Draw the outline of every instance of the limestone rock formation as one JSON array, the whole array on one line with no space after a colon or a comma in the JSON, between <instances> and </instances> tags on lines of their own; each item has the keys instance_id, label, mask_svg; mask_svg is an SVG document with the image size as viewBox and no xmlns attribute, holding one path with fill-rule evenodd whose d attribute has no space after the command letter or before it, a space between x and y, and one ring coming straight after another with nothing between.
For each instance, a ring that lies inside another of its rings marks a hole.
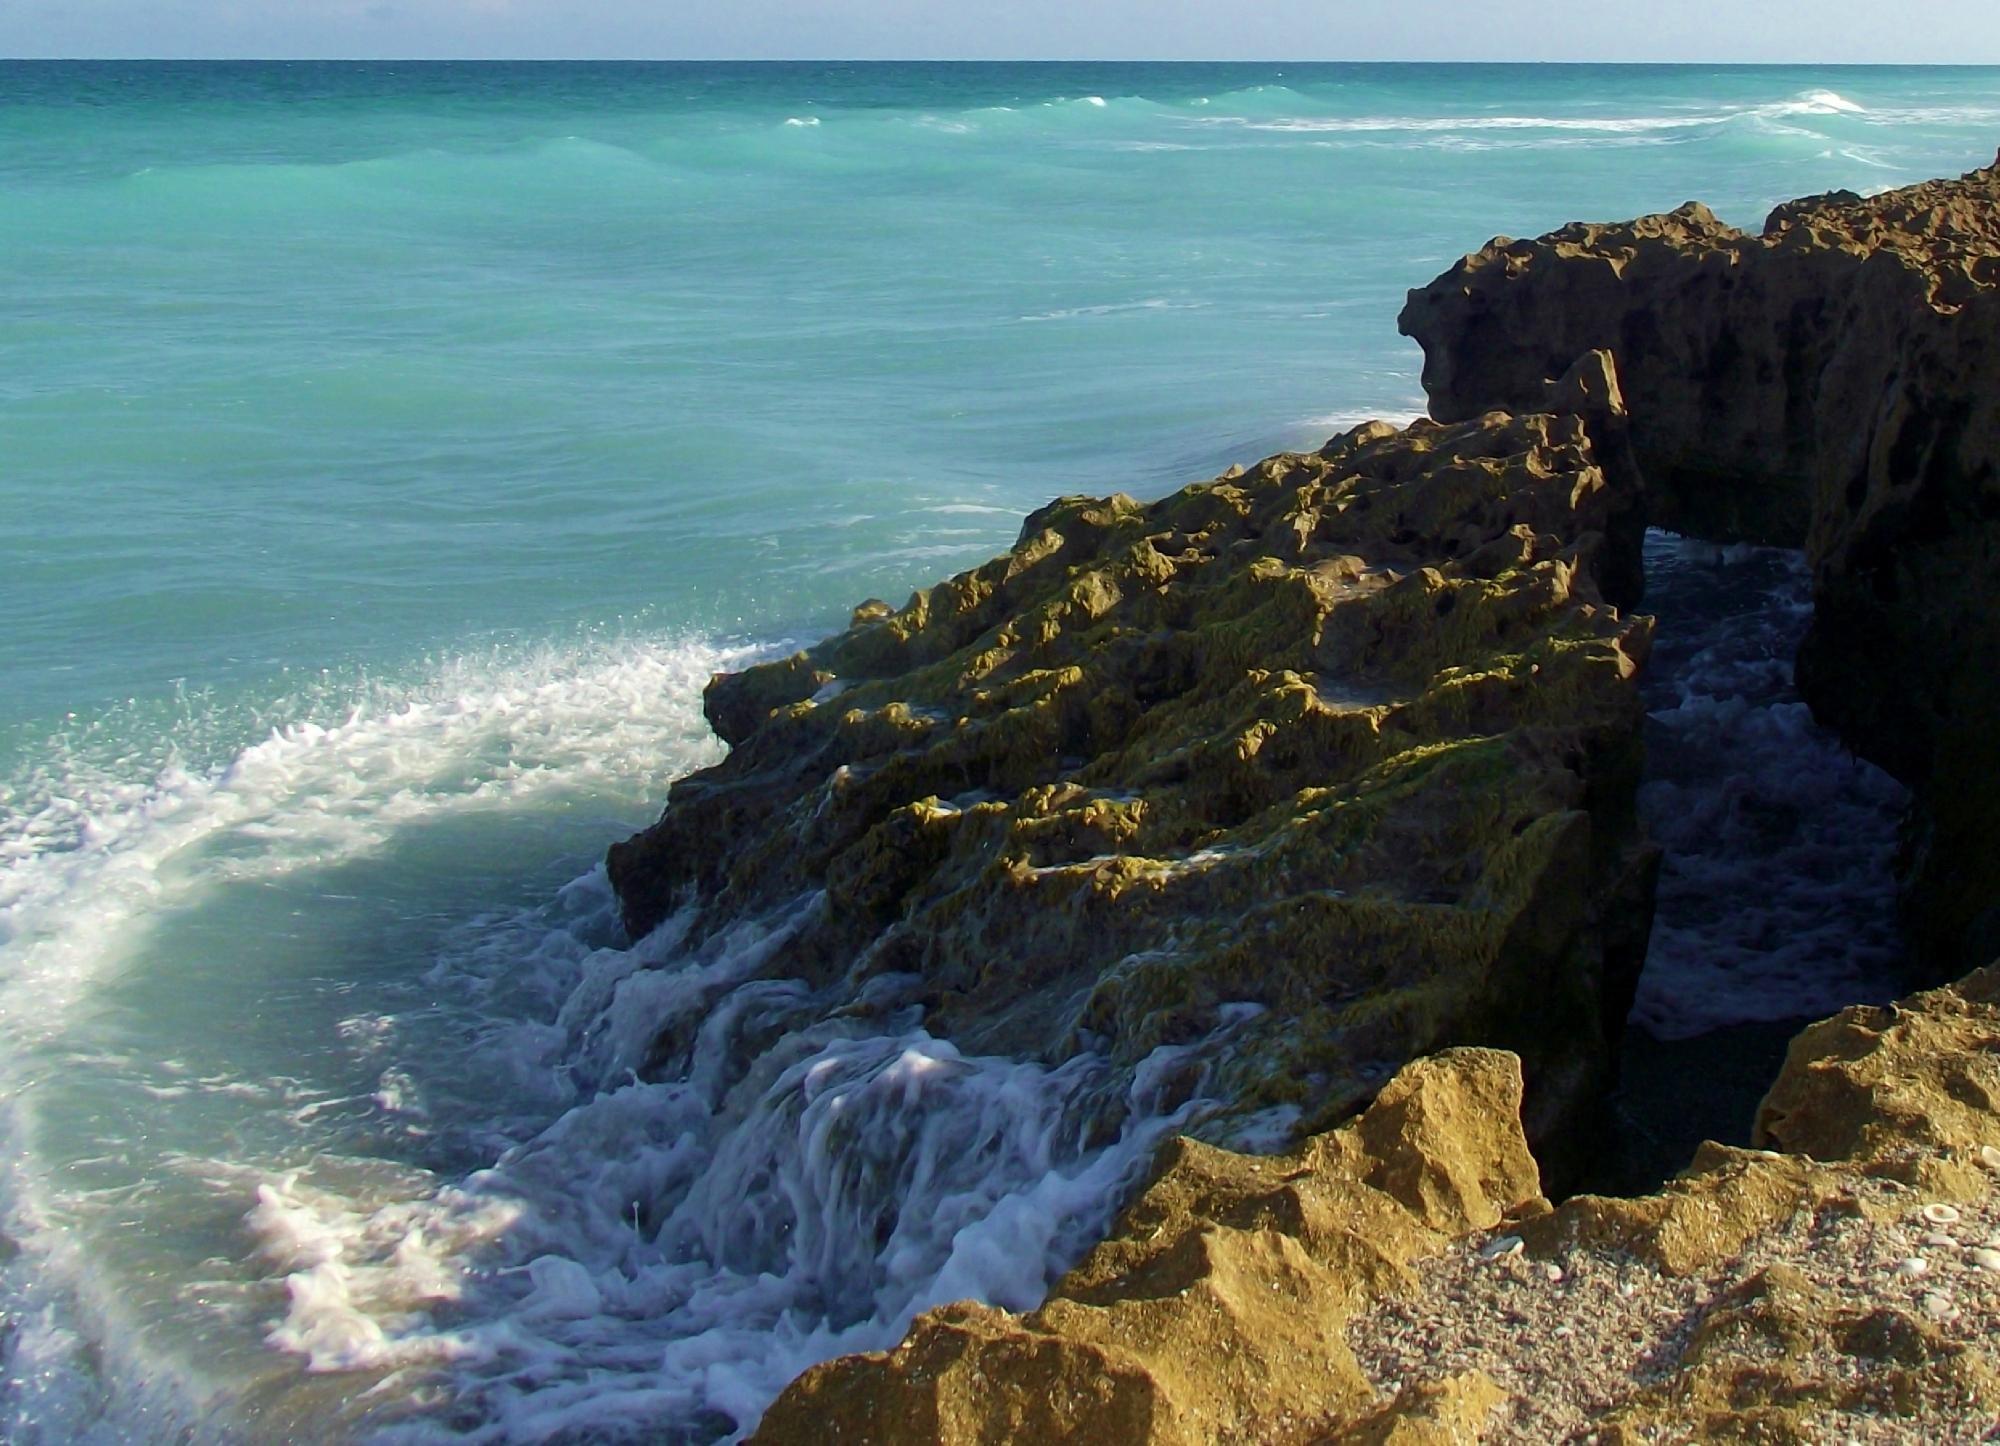
<instances>
[{"instance_id":1,"label":"limestone rock formation","mask_svg":"<svg viewBox=\"0 0 2000 1446\"><path fill-rule=\"evenodd\" d=\"M1030 516L1012 553L915 595L899 610L864 604L850 629L796 656L713 680L705 704L731 755L676 785L659 824L611 852L610 874L635 935L676 912L687 949L759 917L793 921L771 970L879 1007L920 1005L927 1027L967 1050L1055 1061L1088 1049L1129 1067L1159 1046L1230 1036L1203 1088L1240 1109L1295 1106L1308 1130L1346 1118L1409 1059L1455 1043L1506 1045L1527 1059L1534 1137L1592 1100L1626 1009L1647 935L1655 852L1636 836L1640 706L1634 686L1651 623L1619 612L1637 588L1640 511L1612 374L1588 357L1553 392L1569 413L1359 427L1315 453L1281 455L1146 505L1127 497L1060 499ZM669 1069L684 1040L661 1040L657 1067Z\"/></svg>"},{"instance_id":2,"label":"limestone rock formation","mask_svg":"<svg viewBox=\"0 0 2000 1446\"><path fill-rule=\"evenodd\" d=\"M1345 1320L1374 1296L1407 1287L1411 1261L1439 1249L1449 1236L1497 1224L1512 1213L1547 1208L1520 1124L1521 1078L1517 1058L1491 1050L1454 1050L1405 1068L1362 1117L1283 1156L1253 1159L1182 1140L1166 1151L1152 1183L1124 1214L1114 1235L1065 1278L1043 1308L1022 1317L975 1305L951 1305L921 1318L894 1352L837 1359L808 1371L772 1407L754 1439L765 1444L846 1441L1205 1443L1226 1440L1304 1440L1352 1417L1353 1441L1404 1442L1463 1440L1501 1398L1493 1383L1475 1378L1429 1383L1381 1411L1341 1337Z\"/></svg>"},{"instance_id":3,"label":"limestone rock formation","mask_svg":"<svg viewBox=\"0 0 2000 1446\"><path fill-rule=\"evenodd\" d=\"M2000 964L1967 976L1952 988L1926 992L1889 1007L1858 1006L1805 1030L1792 1044L1785 1068L1758 1110L1756 1129L1759 1142L1817 1160L1843 1161L1946 1199L1971 1199L1992 1184L1994 1164L2000 1163Z\"/></svg>"},{"instance_id":4,"label":"limestone rock formation","mask_svg":"<svg viewBox=\"0 0 2000 1446\"><path fill-rule=\"evenodd\" d=\"M1497 239L1409 298L1400 326L1422 344L1432 415L1448 420L1537 403L1546 381L1587 350L1609 350L1632 406L1630 434L1655 524L1711 539L1806 545L1814 568L1816 617L1800 657L1800 686L1822 721L1916 790L1908 876L1912 941L1942 977L2000 953L2000 835L1990 825L2000 798L1988 760L2000 707L2000 167L1866 199L1844 192L1781 205L1757 236L1724 225L1699 204L1621 225L1570 225L1535 241Z\"/></svg>"},{"instance_id":5,"label":"limestone rock formation","mask_svg":"<svg viewBox=\"0 0 2000 1446\"><path fill-rule=\"evenodd\" d=\"M1801 1033L1757 1117L1756 1151L1706 1146L1690 1168L1655 1196L1629 1201L1580 1196L1521 1228L1532 1256L1553 1260L1588 1250L1646 1262L1671 1276L1708 1275L1708 1284L1680 1339L1661 1342L1649 1380L1621 1393L1591 1421L1602 1443L1684 1438L1808 1443L1849 1436L1853 1417L1897 1422L1894 1440L1978 1439L2000 1409L2000 1339L1994 1335L2000 1283L1968 1291L1993 1273L1964 1259L2000 1212L2000 965L1887 1008L1852 1008ZM1893 1274L1830 1236L1829 1223L1850 1216L1874 1216L1901 1252L1920 1231L1930 1258L1906 1257ZM1962 1307L1947 1294L1927 1293L1916 1310L1894 1287L1905 1272L1975 1298ZM1796 1261L1756 1262L1756 1246L1788 1228L1800 1245ZM1953 1237L1924 1227L1930 1218L1970 1226ZM1953 1201L1984 1210L1963 1217Z\"/></svg>"},{"instance_id":6,"label":"limestone rock formation","mask_svg":"<svg viewBox=\"0 0 2000 1446\"><path fill-rule=\"evenodd\" d=\"M1459 1049L1406 1067L1362 1116L1282 1157L1256 1158L1179 1140L1104 1242L1028 1315L958 1304L921 1316L896 1350L824 1362L797 1380L767 1414L755 1441L1418 1442L1980 1440L2000 1407L2000 1274L1978 1263L1979 1242L2000 1223L2000 965L1887 1010L1850 1010L1801 1034L1759 1117L1761 1149L1704 1148L1686 1172L1652 1196L1626 1200L1580 1195L1550 1210L1519 1127L1520 1073L1510 1055ZM1395 1322L1410 1338L1400 1351L1378 1340ZM1926 1270L1909 1270L1911 1249L1927 1252Z\"/></svg>"}]
</instances>

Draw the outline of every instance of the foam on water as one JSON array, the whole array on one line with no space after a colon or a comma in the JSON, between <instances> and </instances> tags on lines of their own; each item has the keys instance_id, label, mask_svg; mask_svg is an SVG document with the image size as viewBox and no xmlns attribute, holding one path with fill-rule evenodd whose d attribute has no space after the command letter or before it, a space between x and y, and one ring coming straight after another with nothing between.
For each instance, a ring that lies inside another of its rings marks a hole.
<instances>
[{"instance_id":1,"label":"foam on water","mask_svg":"<svg viewBox=\"0 0 2000 1446\"><path fill-rule=\"evenodd\" d=\"M695 705L702 677L738 654L665 636L823 631L860 596L894 596L992 552L1053 492L1156 491L1417 403L1417 357L1393 332L1401 297L1486 236L1706 199L1742 224L1799 191L1887 185L1985 160L1997 111L1978 73L1350 67L1 67L15 124L0 141L0 201L25 264L0 274L8 405L0 410L0 677L0 1182L5 1370L0 1435L26 1441L467 1433L738 1431L801 1363L889 1338L924 1302L964 1293L1025 1305L1100 1226L1159 1131L1193 1121L1204 1057L1159 1055L1142 1071L966 1057L927 1033L902 980L842 1000L784 981L785 914L689 952L671 926L633 946L594 860L656 811L670 776L716 755ZM1648 784L1648 808L1674 848L1641 1022L1679 1032L1873 986L1890 795L1810 729L1771 664L1790 648L1746 620L1655 676L1655 757L1694 759ZM541 636L574 623L616 636L479 650L467 639ZM1744 583L1752 612L1776 589L1797 625L1795 577ZM1240 1129L1274 1147L1293 1121L1278 1111ZM1776 564L1747 557L1714 574L1734 584Z\"/></svg>"},{"instance_id":2,"label":"foam on water","mask_svg":"<svg viewBox=\"0 0 2000 1446\"><path fill-rule=\"evenodd\" d=\"M552 1434L679 1429L712 1436L746 1431L780 1388L808 1364L838 1353L889 1346L926 1306L969 1297L1026 1309L1107 1223L1110 1209L1160 1138L1194 1107L1165 1111L1147 1089L1173 1049L1126 1087L1127 1124L1110 1144L1086 1144L1087 1100L1106 1086L1104 1066L1086 1057L1054 1069L964 1056L918 1029L860 1037L813 1016L799 992L765 985L723 996L701 1031L686 1080L607 1088L457 1187L361 1213L346 1199L313 1198L286 1181L266 1186L249 1223L287 1279L289 1307L269 1338L322 1370L385 1370L417 1408L448 1389L452 1408L405 1421L390 1434L426 1438L444 1429L476 1439L542 1440ZM742 1030L790 1028L745 1070ZM671 1025L648 1001L619 1000Z\"/></svg>"},{"instance_id":3,"label":"foam on water","mask_svg":"<svg viewBox=\"0 0 2000 1446\"><path fill-rule=\"evenodd\" d=\"M1800 555L1772 549L1718 548L1652 533L1647 543L1648 607L1661 619L1646 680L1648 777L1639 797L1644 826L1665 847L1656 920L1632 1021L1661 1039L1683 1039L1729 1024L1826 1015L1850 1003L1883 1001L1898 992L1900 952L1892 855L1908 793L1881 770L1851 755L1834 735L1816 724L1792 685L1793 659L1811 612L1808 575Z\"/></svg>"},{"instance_id":4,"label":"foam on water","mask_svg":"<svg viewBox=\"0 0 2000 1446\"><path fill-rule=\"evenodd\" d=\"M12 1325L0 1419L10 1439L71 1440L94 1421L113 1439L161 1411L208 1403L220 1387L160 1346L161 1331L120 1300L129 1283L103 1274L91 1252L110 1202L103 1191L78 1193L59 1148L96 1113L75 1097L106 1080L124 1081L166 1110L183 1101L237 1100L303 1124L336 1100L286 1079L185 1078L174 1060L146 1057L163 1042L95 1032L101 998L144 956L149 933L163 922L298 878L322 877L395 845L400 835L458 817L478 821L608 796L627 806L670 771L714 757L716 745L693 706L698 686L713 669L743 655L705 645L624 640L448 660L409 685L367 683L307 690L242 713L292 717L218 763L202 764L195 756L242 722L189 712L186 728L135 752L119 747L120 729L77 728L8 782L0 844L0 1123L0 1207L17 1253L0 1265L0 1314ZM226 1159L188 1164L241 1181L247 1162ZM146 1158L141 1140L105 1139L104 1147ZM122 1382L115 1402L97 1388L114 1371Z\"/></svg>"},{"instance_id":5,"label":"foam on water","mask_svg":"<svg viewBox=\"0 0 2000 1446\"><path fill-rule=\"evenodd\" d=\"M8 1230L21 1251L0 1270L10 1334L1 1421L10 1440L43 1441L261 1429L310 1418L322 1432L533 1440L555 1433L674 1429L714 1438L746 1429L785 1382L815 1359L892 1342L927 1305L970 1296L1026 1309L1093 1238L1159 1138L1206 1108L1185 1086L1199 1049L1165 1047L1132 1072L1083 1055L1057 1067L967 1056L923 1031L905 979L875 979L854 999L768 977L809 897L780 919L749 920L692 954L672 921L635 946L622 943L601 867L536 905L473 915L439 935L419 989L358 975L331 1030L361 1089L307 1066L301 1078L203 1076L184 1063L99 1054L84 1002L144 955L148 928L296 878L329 910L348 897L316 884L463 816L493 828L566 799L625 798L715 754L693 708L699 682L733 655L703 645L619 644L446 665L413 685L368 687L329 717L330 697L293 700L308 714L208 769L169 763L149 782L116 783L101 761L24 780L4 885ZM76 1179L56 1130L87 1108L81 1070L142 1094L141 1117L187 1122L213 1111L231 1152L157 1155L142 1138L106 1138L141 1171L195 1181L224 1215L215 1257L169 1263L203 1284L190 1299L126 1305L124 1263L96 1257L120 1213ZM439 1162L484 1156L492 1164L457 1175ZM213 1348L208 1359L180 1348L191 1328ZM315 1376L346 1381L330 1399L314 1389Z\"/></svg>"}]
</instances>

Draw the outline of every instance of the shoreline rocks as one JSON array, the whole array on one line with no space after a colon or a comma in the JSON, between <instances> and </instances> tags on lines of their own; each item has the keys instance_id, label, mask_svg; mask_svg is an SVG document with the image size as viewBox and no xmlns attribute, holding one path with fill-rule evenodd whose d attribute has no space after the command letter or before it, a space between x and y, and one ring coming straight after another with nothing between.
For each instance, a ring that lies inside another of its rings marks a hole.
<instances>
[{"instance_id":1,"label":"shoreline rocks","mask_svg":"<svg viewBox=\"0 0 2000 1446\"><path fill-rule=\"evenodd\" d=\"M1573 411L1357 428L1315 453L1284 454L1154 502L1066 497L1031 515L1013 552L889 608L865 605L852 628L794 657L715 679L705 699L729 758L676 784L660 823L611 852L608 870L634 935L676 912L681 947L694 951L743 921L791 912L773 974L880 1008L920 1007L925 1028L967 1051L1054 1062L1089 1051L1128 1071L1162 1046L1192 1046L1182 1097L1197 1089L1238 1117L1276 1108L1319 1130L1355 1112L1408 1060L1458 1043L1506 1046L1526 1060L1532 1139L1556 1152L1601 1095L1648 934L1656 851L1637 835L1641 706L1635 685L1651 623L1619 611L1639 582L1639 480L1624 449L1616 382L1602 358L1587 358L1548 395ZM653 1067L670 1072L684 1042L662 1038Z\"/></svg>"},{"instance_id":2,"label":"shoreline rocks","mask_svg":"<svg viewBox=\"0 0 2000 1446\"><path fill-rule=\"evenodd\" d=\"M713 681L705 702L730 758L676 786L661 823L611 852L610 875L635 935L668 920L691 950L759 918L788 917L781 973L866 1010L908 1010L970 1049L1055 1061L1089 1051L1129 1071L1164 1047L1199 1045L1177 1097L1225 1101L1208 1134L1274 1110L1304 1142L1274 1157L1178 1139L1106 1239L1026 1315L965 1303L920 1315L900 1347L812 1368L773 1405L756 1439L1306 1441L1978 1438L2000 1403L2000 965L1887 1009L1854 1008L1801 1033L1758 1113L1754 1149L1704 1144L1688 1169L1651 1196L1543 1198L1578 1171L1643 956L1657 855L1636 826L1643 526L1807 548L1817 608L1798 674L1816 714L1915 790L1905 867L1911 940L1940 978L2000 954L2000 790L1987 763L2000 718L2000 167L1870 199L1840 193L1781 205L1754 236L1701 209L1492 243L1410 298L1401 325L1423 345L1434 421L1366 427L1161 500L1063 498L1030 517L1013 552L892 607L864 603L849 630L791 658ZM662 1036L648 1068L670 1074L685 1043Z\"/></svg>"},{"instance_id":3,"label":"shoreline rocks","mask_svg":"<svg viewBox=\"0 0 2000 1446\"><path fill-rule=\"evenodd\" d=\"M1908 843L1906 918L1914 951L1933 977L1948 977L2000 953L2000 844L1990 822L2000 801L1989 759L2000 706L2000 166L1867 198L1844 192L1782 204L1756 236L1722 224L1700 204L1618 225L1571 224L1535 241L1497 239L1411 295L1398 324L1422 345L1432 414L1447 419L1526 404L1579 353L1608 350L1633 405L1629 430L1654 524L1708 539L1805 546L1814 570L1815 617L1798 659L1799 687L1822 722L1916 791Z\"/></svg>"},{"instance_id":4,"label":"shoreline rocks","mask_svg":"<svg viewBox=\"0 0 2000 1446\"><path fill-rule=\"evenodd\" d=\"M1249 1157L1179 1140L1105 1242L1025 1316L964 1304L923 1315L895 1351L837 1359L807 1371L772 1407L754 1441L1258 1440L1267 1442L1748 1440L1804 1443L1829 1439L1978 1441L2000 1407L2000 1277L1981 1260L2000 1218L2000 964L1888 1010L1852 1009L1802 1033L1760 1114L1760 1149L1708 1146L1657 1194L1627 1200L1582 1195L1550 1208L1518 1125L1519 1063L1497 1051L1453 1050L1407 1067L1360 1118L1283 1156Z\"/></svg>"}]
</instances>

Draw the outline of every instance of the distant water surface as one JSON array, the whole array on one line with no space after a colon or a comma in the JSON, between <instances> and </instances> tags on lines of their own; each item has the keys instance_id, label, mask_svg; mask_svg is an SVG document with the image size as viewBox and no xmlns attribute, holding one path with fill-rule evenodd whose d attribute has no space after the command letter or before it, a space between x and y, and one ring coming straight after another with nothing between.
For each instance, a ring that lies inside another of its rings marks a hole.
<instances>
[{"instance_id":1,"label":"distant water surface","mask_svg":"<svg viewBox=\"0 0 2000 1446\"><path fill-rule=\"evenodd\" d=\"M0 1437L47 1440L442 1432L492 1439L742 1430L793 1370L835 1350L882 1343L941 1292L1025 1303L1094 1230L1168 1118L1134 1078L1130 1137L1083 1150L1063 1114L1091 1073L958 1059L911 1020L881 1038L840 1039L807 1002L728 994L729 962L618 939L595 860L656 810L672 777L716 755L695 696L708 672L991 554L1052 494L1120 489L1147 495L1372 416L1419 410L1418 355L1393 329L1403 294L1488 237L1705 201L1740 225L1801 192L1883 188L1984 163L2000 139L2000 72L1988 70L1352 66L0 64L0 1229ZM686 1083L639 1083L629 1070L660 1018L723 1000L734 1018L781 1019L806 1074L873 1102L912 1195L857 1199L810 1175L824 1127L775 1062L750 1096L721 1022ZM1667 1034L1785 1010L1680 933L1664 956L1711 972L1648 985L1644 1020ZM1666 711L1742 719L1720 671ZM741 1225L741 1193L778 1179L796 1214ZM1736 892L1722 855L1671 875L1681 893ZM965 1138L988 1139L996 1165L974 1180L946 1168ZM888 1255L841 1256L894 1217Z\"/></svg>"}]
</instances>

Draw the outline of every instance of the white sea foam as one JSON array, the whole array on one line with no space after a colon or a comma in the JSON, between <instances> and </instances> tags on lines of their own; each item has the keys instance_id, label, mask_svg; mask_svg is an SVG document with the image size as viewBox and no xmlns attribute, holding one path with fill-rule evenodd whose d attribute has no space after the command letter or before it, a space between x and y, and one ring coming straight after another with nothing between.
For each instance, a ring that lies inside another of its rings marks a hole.
<instances>
[{"instance_id":1,"label":"white sea foam","mask_svg":"<svg viewBox=\"0 0 2000 1446\"><path fill-rule=\"evenodd\" d=\"M220 766L199 769L172 757L152 776L120 776L127 759L79 756L60 747L12 785L0 826L0 875L0 1025L18 1047L60 1028L80 991L130 947L152 917L222 881L253 881L364 854L413 821L445 813L516 806L567 791L641 787L659 779L663 759L694 767L716 752L691 700L727 655L706 645L608 644L448 662L412 686L365 686L342 705L321 696L299 701L322 716L280 724ZM254 851L203 850L231 838L255 840Z\"/></svg>"},{"instance_id":2,"label":"white sea foam","mask_svg":"<svg viewBox=\"0 0 2000 1446\"><path fill-rule=\"evenodd\" d=\"M266 1184L248 1221L285 1281L288 1307L269 1338L321 1370L405 1371L405 1386L445 1377L475 1440L524 1440L712 1421L715 1434L740 1434L796 1372L829 1355L892 1344L920 1309L972 1297L1023 1309L1039 1302L1052 1276L1105 1226L1110 1208L1163 1133L1187 1117L1161 1108L1155 1082L1186 1050L1161 1050L1125 1089L1126 1126L1110 1146L1083 1145L1085 1102L1108 1083L1104 1064L1084 1057L1052 1070L1016 1061L969 1058L920 1030L858 1039L813 1018L801 990L765 980L710 1004L685 1081L625 1084L597 1094L460 1186L358 1212L348 1199L302 1190L290 1178ZM741 1031L780 1019L803 1024L754 1065L743 1058ZM392 1431L427 1438L432 1428L415 1420Z\"/></svg>"},{"instance_id":3,"label":"white sea foam","mask_svg":"<svg viewBox=\"0 0 2000 1446\"><path fill-rule=\"evenodd\" d=\"M1426 405L1412 400L1405 401L1374 410L1346 409L1305 418L1298 424L1301 428L1333 434L1340 434L1374 421L1384 421L1398 427L1403 427L1428 414Z\"/></svg>"},{"instance_id":4,"label":"white sea foam","mask_svg":"<svg viewBox=\"0 0 2000 1446\"><path fill-rule=\"evenodd\" d=\"M1831 91L1814 89L1782 101L1750 105L1726 106L1707 111L1631 116L1557 116L1522 114L1440 116L1436 115L1280 116L1226 115L1189 118L1195 126L1279 133L1370 134L1384 133L1460 137L1498 132L1575 133L1583 137L1645 137L1708 129L1747 119L1774 129L1791 129L1802 135L1818 133L1776 125L1785 118L1869 116L1868 109ZM1904 122L1909 115L1900 113L1892 118Z\"/></svg>"},{"instance_id":5,"label":"white sea foam","mask_svg":"<svg viewBox=\"0 0 2000 1446\"><path fill-rule=\"evenodd\" d=\"M408 827L472 811L507 812L585 793L639 797L660 782L661 765L690 767L717 752L694 706L700 683L731 655L704 644L610 642L446 661L413 683L313 689L270 705L286 721L214 766L189 761L203 719L189 715L189 739L138 751L95 745L88 730L53 742L37 766L9 782L0 830L0 1094L6 1097L0 1207L20 1253L0 1268L0 1316L15 1324L5 1355L0 1434L16 1440L82 1439L92 1429L118 1440L166 1410L201 1413L209 1386L159 1353L88 1250L76 1224L92 1210L48 1166L39 1147L51 1097L82 1069L116 1074L151 1068L169 1077L138 1088L163 1104L193 1095L267 1101L302 1124L345 1101L295 1097L286 1080L174 1079L175 1062L84 1058L62 1043L81 1006L140 948L151 926L225 889L258 886L370 854ZM388 1026L358 1016L352 1027L376 1049ZM410 1086L385 1071L383 1092L407 1106ZM107 1395L101 1372L116 1372L121 1389Z\"/></svg>"},{"instance_id":6,"label":"white sea foam","mask_svg":"<svg viewBox=\"0 0 2000 1446\"><path fill-rule=\"evenodd\" d=\"M1830 90L1817 89L1804 92L1789 101L1761 108L1767 114L1803 114L1822 115L1845 114L1866 114L1866 108Z\"/></svg>"},{"instance_id":7,"label":"white sea foam","mask_svg":"<svg viewBox=\"0 0 2000 1446\"><path fill-rule=\"evenodd\" d=\"M1799 556L1767 549L1684 546L1658 535L1648 539L1649 606L1662 617L1647 684L1649 776L1639 797L1645 825L1665 847L1655 928L1632 1019L1659 1038L1687 1038L1726 1024L1830 1013L1850 1003L1887 998L1895 992L1898 943L1892 858L1905 791L1880 770L1853 757L1812 716L1792 688L1792 658L1810 613L1807 575Z\"/></svg>"},{"instance_id":8,"label":"white sea foam","mask_svg":"<svg viewBox=\"0 0 2000 1446\"><path fill-rule=\"evenodd\" d=\"M1160 312L1204 309L1209 303L1202 301L1177 301L1167 298L1150 298L1139 301L1097 304L1057 309L1046 312L1024 315L1016 319L1022 322L1046 322L1098 317L1139 312Z\"/></svg>"},{"instance_id":9,"label":"white sea foam","mask_svg":"<svg viewBox=\"0 0 2000 1446\"><path fill-rule=\"evenodd\" d=\"M473 918L444 936L414 1011L368 1006L338 1016L331 1031L374 1082L361 1093L198 1073L175 1061L104 1060L161 1110L224 1097L319 1144L301 1165L241 1147L228 1157L160 1161L241 1212L242 1243L204 1295L313 1377L353 1376L341 1419L317 1418L324 1433L507 1440L669 1427L738 1435L800 1368L833 1353L890 1344L922 1308L968 1296L1026 1308L1097 1233L1160 1136L1207 1106L1165 1102L1165 1080L1199 1064L1178 1046L1125 1073L1088 1054L1056 1066L966 1055L924 1031L902 978L872 980L866 1017L783 976L784 948L814 897L688 948L683 917L626 947L610 931L615 902L598 867L535 908ZM717 753L694 708L700 684L727 656L709 647L624 644L444 666L408 688L368 687L331 712L324 697L214 768L174 765L125 783L77 758L20 786L26 809L3 875L8 969L0 993L13 1060L58 1060L67 1019L160 915L392 848L401 832L472 810L519 811L577 792L637 793ZM11 1439L127 1439L164 1420L198 1433L236 1386L191 1369L88 1249L93 1207L42 1161L36 1078L10 1108L9 1228L25 1249L6 1271ZM461 1176L347 1152L346 1120L486 1152L493 1164ZM682 1039L678 1065L657 1069L661 1038ZM125 1389L125 1378L159 1383L169 1402ZM282 1413L288 1385L260 1387Z\"/></svg>"}]
</instances>

